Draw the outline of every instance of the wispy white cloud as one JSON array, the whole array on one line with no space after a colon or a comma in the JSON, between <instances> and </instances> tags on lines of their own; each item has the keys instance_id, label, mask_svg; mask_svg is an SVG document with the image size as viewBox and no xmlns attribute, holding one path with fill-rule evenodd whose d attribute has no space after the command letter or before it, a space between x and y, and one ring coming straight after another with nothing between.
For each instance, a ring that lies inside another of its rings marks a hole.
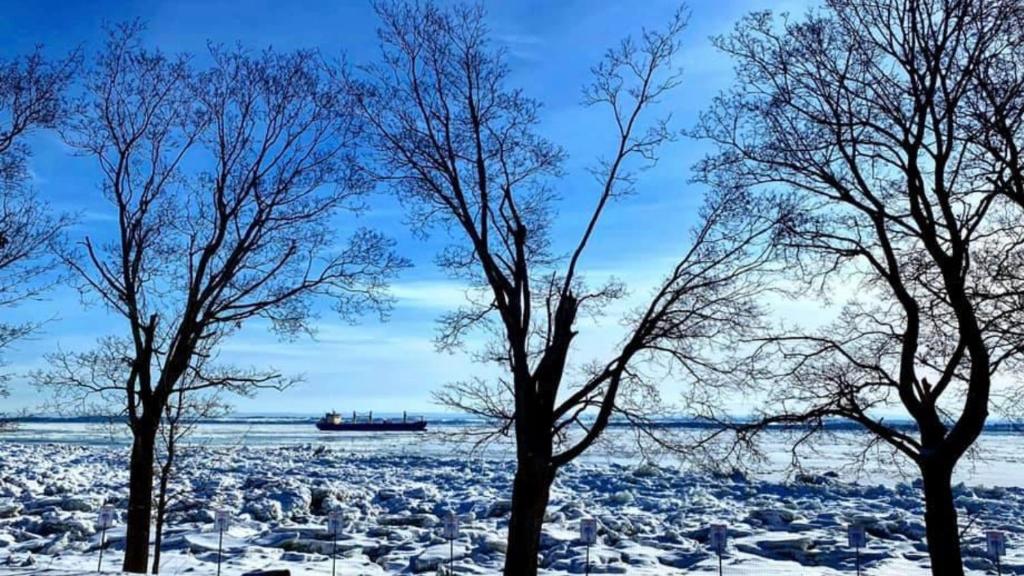
<instances>
[{"instance_id":1,"label":"wispy white cloud","mask_svg":"<svg viewBox=\"0 0 1024 576\"><path fill-rule=\"evenodd\" d=\"M501 32L494 34L494 39L496 43L505 47L511 57L527 61L539 61L543 56L543 50L545 42L540 36L525 33L508 31L510 32Z\"/></svg>"},{"instance_id":2,"label":"wispy white cloud","mask_svg":"<svg viewBox=\"0 0 1024 576\"><path fill-rule=\"evenodd\" d=\"M477 297L476 290L472 289L463 283L455 281L439 280L422 280L401 282L394 284L391 289L391 294L398 299L397 307L407 307L420 309L447 310L458 308L467 302L467 297Z\"/></svg>"}]
</instances>

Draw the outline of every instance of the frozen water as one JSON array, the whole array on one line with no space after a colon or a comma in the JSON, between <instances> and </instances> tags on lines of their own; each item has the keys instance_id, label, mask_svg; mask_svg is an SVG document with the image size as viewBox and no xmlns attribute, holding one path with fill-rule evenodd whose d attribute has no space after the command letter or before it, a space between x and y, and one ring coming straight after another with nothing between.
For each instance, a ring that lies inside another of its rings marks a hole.
<instances>
[{"instance_id":1,"label":"frozen water","mask_svg":"<svg viewBox=\"0 0 1024 576\"><path fill-rule=\"evenodd\" d=\"M328 512L340 510L343 522L337 543L339 575L435 574L454 550L456 574L498 574L503 562L513 464L506 446L473 456L457 453L435 433L416 435L320 435L296 428L257 429L253 442L230 425L203 431L181 460L176 494L170 506L164 545L164 574L214 574L217 565L217 538L213 509L228 509L234 517L224 539L224 574L236 575L252 569L286 567L294 574L330 574L333 543L326 529ZM593 574L665 575L717 573L718 558L707 548L709 524L729 524L726 575L830 575L854 573L854 552L847 547L846 526L853 521L866 525L869 543L860 553L868 574L923 575L928 573L919 485L900 481L894 470L880 469L858 483L827 473L848 448L838 441L832 457L823 453L806 475L788 481L778 474L753 479L738 475L714 476L679 469L668 460L644 462L629 454L601 450L563 469L554 486L542 540L543 575L582 574L586 549L578 542L580 517L596 518L599 538L590 555ZM127 498L127 451L119 441L103 440L87 427L62 438L56 430L39 432L54 443L31 438L35 424L0 442L0 574L66 574L94 571L100 538L95 525L98 508L109 503L119 510L118 525L107 531L104 564L109 572L120 566L124 535L123 512ZM986 438L988 460L960 471L956 496L967 530L964 551L970 574L981 575L993 567L985 556L984 529L999 528L1010 533L1004 573L1024 573L1024 556L1015 549L1024 530L1024 490L1019 472L1022 438L1008 434ZM461 534L451 549L442 536L441 518L450 510L459 515ZM787 456L781 448L773 459L783 463Z\"/></svg>"}]
</instances>

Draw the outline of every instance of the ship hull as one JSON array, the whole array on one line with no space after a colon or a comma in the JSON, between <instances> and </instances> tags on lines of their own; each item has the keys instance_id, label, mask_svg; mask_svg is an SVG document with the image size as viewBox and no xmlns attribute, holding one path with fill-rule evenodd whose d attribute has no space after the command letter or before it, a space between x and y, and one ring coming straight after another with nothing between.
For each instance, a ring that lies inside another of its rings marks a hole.
<instances>
[{"instance_id":1,"label":"ship hull","mask_svg":"<svg viewBox=\"0 0 1024 576\"><path fill-rule=\"evenodd\" d=\"M426 430L427 422L423 421L415 422L376 422L342 423L334 424L326 422L317 422L316 425L319 430L324 431L379 432L420 431Z\"/></svg>"}]
</instances>

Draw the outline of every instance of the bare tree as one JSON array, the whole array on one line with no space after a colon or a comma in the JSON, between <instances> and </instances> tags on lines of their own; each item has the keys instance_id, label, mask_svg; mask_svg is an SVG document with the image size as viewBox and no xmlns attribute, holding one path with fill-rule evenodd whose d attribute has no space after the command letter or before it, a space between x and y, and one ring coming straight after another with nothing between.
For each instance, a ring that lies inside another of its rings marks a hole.
<instances>
[{"instance_id":1,"label":"bare tree","mask_svg":"<svg viewBox=\"0 0 1024 576\"><path fill-rule=\"evenodd\" d=\"M48 61L38 49L28 56L0 63L0 309L6 309L38 296L53 283L47 276L53 269L56 260L47 257L53 244L59 237L67 221L65 217L52 215L32 191L28 165L30 150L23 138L34 130L54 127L66 108L64 94L76 70L79 60L76 54L59 61ZM13 342L29 334L38 326L38 322L14 323L0 319L0 366L3 361L2 354ZM0 373L0 398L7 394L6 386L9 375Z\"/></svg>"},{"instance_id":2,"label":"bare tree","mask_svg":"<svg viewBox=\"0 0 1024 576\"><path fill-rule=\"evenodd\" d=\"M743 18L732 35L717 39L718 46L736 61L737 83L704 114L696 133L718 147L698 168L701 179L712 184L744 187L776 199L787 211L779 237L781 259L792 267L793 278L844 304L838 318L818 329L790 325L760 340L747 390L764 398L758 422L733 428L747 442L770 425L803 423L797 443L811 442L833 417L855 421L869 433L868 449L886 446L916 465L923 481L927 538L933 574L963 575L957 517L950 484L954 469L980 436L997 397L996 388L1020 391L1010 365L1021 356L1022 282L1019 272L1024 234L1020 211L1011 200L1016 194L1014 147L1020 144L1021 115L1002 104L1004 91L1020 90L1022 68L1004 65L1019 45L1024 6L1016 1L887 0L871 3L836 0L800 19L776 18L766 12ZM908 430L883 416L898 408L914 423ZM998 113L980 121L986 100Z\"/></svg>"},{"instance_id":3,"label":"bare tree","mask_svg":"<svg viewBox=\"0 0 1024 576\"><path fill-rule=\"evenodd\" d=\"M221 416L229 412L229 405L221 398L225 392L248 397L268 387L280 390L297 383L297 378L289 378L272 371L262 372L248 371L254 376L260 374L260 383L234 378L223 386L209 386L211 373L238 375L246 372L232 366L213 367L217 359L206 352L197 352L192 360L202 366L190 368L168 397L158 431L154 469L156 484L154 499L154 555L152 561L152 573L159 574L163 533L166 522L166 513L175 496L172 486L185 441L204 420ZM106 418L105 429L111 437L117 437L129 412L124 402L124 379L129 366L131 342L125 338L105 337L100 339L93 350L80 353L60 351L47 355L48 369L34 371L31 375L35 385L53 394L54 402L49 408L55 412Z\"/></svg>"},{"instance_id":4,"label":"bare tree","mask_svg":"<svg viewBox=\"0 0 1024 576\"><path fill-rule=\"evenodd\" d=\"M176 493L172 491L172 486L185 439L192 434L203 421L227 414L230 407L219 398L219 390L214 389L212 393L202 394L189 394L185 386L175 393L166 405L160 430L161 458L157 479L157 492L155 500L155 522L154 551L151 574L159 574L164 530L168 507L173 501Z\"/></svg>"},{"instance_id":5,"label":"bare tree","mask_svg":"<svg viewBox=\"0 0 1024 576\"><path fill-rule=\"evenodd\" d=\"M282 376L270 369L237 370L196 360L216 354L217 347L249 321L262 321L281 334L292 335L310 330L318 299L332 302L343 317L353 318L366 309L387 309L386 281L406 263L392 253L391 242L375 231L357 230L340 246L335 229L343 224L339 215L356 209L366 187L353 170L352 146L358 128L345 97L331 90L318 55L305 51L283 54L268 50L258 53L211 47L207 69L196 70L187 56L173 58L141 46L137 23L116 27L87 75L81 107L64 129L68 143L97 162L102 174L102 189L116 213L116 228L86 238L64 259L81 280L83 292L125 320L126 338L117 340L118 353L103 351L117 368L117 384L89 380L64 371L48 375L58 389L89 395L118 394L133 435L124 571L147 571L156 448L161 422L171 398L187 387L186 395L217 389L246 389L279 383Z\"/></svg>"},{"instance_id":6,"label":"bare tree","mask_svg":"<svg viewBox=\"0 0 1024 576\"><path fill-rule=\"evenodd\" d=\"M492 434L513 435L518 449L504 574L519 576L536 574L540 532L551 486L558 469L585 452L601 435L613 416L631 418L630 407L656 396L656 387L647 383L637 366L644 357L664 355L679 360L692 375L717 369L706 354L707 348L724 343L754 324L759 311L750 301L762 288L755 275L765 257L763 241L772 228L769 220L748 219L742 226L726 226L724 214L737 215L746 198L726 191L715 196L706 209L692 247L645 304L626 317L627 331L615 354L604 360L584 362L570 358L580 313L597 313L626 293L618 282L588 288L579 269L603 213L632 188L638 172L655 161L657 148L673 136L665 120L648 118L652 106L679 82L671 63L686 17L681 11L660 31L645 31L638 40L624 40L594 68L594 82L584 90L585 104L607 108L614 131L612 154L593 169L598 185L595 196L580 201L593 203L577 242L565 256L559 255L548 234L554 214L553 178L561 174L563 151L537 134L539 104L507 85L508 72L502 51L489 46L482 8L463 6L442 9L430 4L413 5L379 4L381 60L347 81L372 129L368 139L378 154L377 177L391 186L408 205L418 228L442 227L457 239L440 257L441 266L478 287L479 300L445 317L438 341L442 349L458 346L469 331L482 328L495 338L481 356L500 365L504 375L497 384L481 380L449 386L438 398L450 406L486 417L494 423Z\"/></svg>"}]
</instances>

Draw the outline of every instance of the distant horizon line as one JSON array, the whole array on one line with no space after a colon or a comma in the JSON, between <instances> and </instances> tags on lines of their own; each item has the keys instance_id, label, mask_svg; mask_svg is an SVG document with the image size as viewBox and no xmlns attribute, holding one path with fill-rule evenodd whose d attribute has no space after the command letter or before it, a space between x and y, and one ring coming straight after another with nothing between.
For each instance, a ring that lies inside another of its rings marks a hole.
<instances>
[{"instance_id":1,"label":"distant horizon line","mask_svg":"<svg viewBox=\"0 0 1024 576\"><path fill-rule=\"evenodd\" d=\"M241 425L245 424L290 425L315 422L322 413L288 412L236 412L221 417L199 418L196 423L211 425ZM34 414L21 414L0 418L0 422L20 424L55 424L66 423L89 424L104 424L128 418L124 415L87 415L69 416ZM469 414L453 412L405 412L409 416L415 418L422 417L434 425L449 426L483 424L487 419ZM656 428L696 429L718 427L721 423L705 419L678 415L652 418L649 424ZM1024 432L1024 425L1003 419L994 419L987 422L985 428L991 431ZM825 422L823 428L829 431L863 430L860 424L840 417ZM890 425L898 429L913 430L917 427L912 419L887 419ZM774 424L767 428L778 430L796 430L810 428L812 424ZM625 420L609 421L609 427L618 428L636 426L632 422ZM403 412L375 412L383 419L402 417ZM744 417L731 417L731 423L741 424L753 421L749 415ZM356 412L362 416L371 412Z\"/></svg>"}]
</instances>

